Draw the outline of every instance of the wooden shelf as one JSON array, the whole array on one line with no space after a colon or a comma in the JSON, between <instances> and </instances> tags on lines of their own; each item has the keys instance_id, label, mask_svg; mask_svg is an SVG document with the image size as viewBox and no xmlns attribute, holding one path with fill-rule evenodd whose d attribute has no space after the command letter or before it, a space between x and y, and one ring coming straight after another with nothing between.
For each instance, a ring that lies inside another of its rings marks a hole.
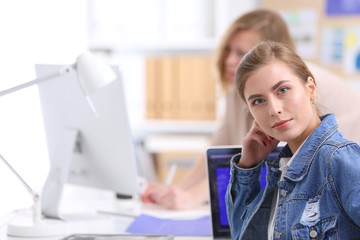
<instances>
[{"instance_id":1,"label":"wooden shelf","mask_svg":"<svg viewBox=\"0 0 360 240\"><path fill-rule=\"evenodd\" d=\"M208 135L212 134L215 130L216 126L216 121L196 121L174 120L144 120L144 121L134 126L133 125L133 130L137 133L144 135L157 133L156 134L201 134Z\"/></svg>"},{"instance_id":2,"label":"wooden shelf","mask_svg":"<svg viewBox=\"0 0 360 240\"><path fill-rule=\"evenodd\" d=\"M105 42L103 41L99 42L93 41L89 43L89 49L92 51L115 52L118 53L165 53L174 52L187 53L185 52L194 53L208 53L213 51L217 45L217 39L213 38L203 38L205 39L187 40L160 40L132 42L111 41Z\"/></svg>"},{"instance_id":3,"label":"wooden shelf","mask_svg":"<svg viewBox=\"0 0 360 240\"><path fill-rule=\"evenodd\" d=\"M145 147L148 152L152 153L171 152L192 152L203 153L210 144L210 138L211 137L197 134L188 135L184 134L156 134L145 137L144 140Z\"/></svg>"}]
</instances>

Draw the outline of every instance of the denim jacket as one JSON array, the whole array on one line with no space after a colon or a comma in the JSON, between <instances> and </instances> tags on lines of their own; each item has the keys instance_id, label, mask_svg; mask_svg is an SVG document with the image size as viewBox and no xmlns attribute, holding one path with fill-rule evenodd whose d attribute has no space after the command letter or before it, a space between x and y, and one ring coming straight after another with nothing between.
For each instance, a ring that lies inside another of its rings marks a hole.
<instances>
[{"instance_id":1,"label":"denim jacket","mask_svg":"<svg viewBox=\"0 0 360 240\"><path fill-rule=\"evenodd\" d=\"M279 195L278 209L275 224L273 239L360 239L360 145L343 138L341 133L337 131L338 126L334 116L330 114L323 117L319 126L313 131L299 150L284 176L284 181L280 181L279 159L283 157L291 157L292 154L288 146L284 147L278 158L272 162L266 161L251 169L240 169L236 164L241 156L236 154L231 161L231 175L226 195L227 212L230 225L232 239L248 239L253 240L268 239L267 231L273 196L274 193ZM263 163L267 168L267 185L260 192L260 173Z\"/></svg>"}]
</instances>

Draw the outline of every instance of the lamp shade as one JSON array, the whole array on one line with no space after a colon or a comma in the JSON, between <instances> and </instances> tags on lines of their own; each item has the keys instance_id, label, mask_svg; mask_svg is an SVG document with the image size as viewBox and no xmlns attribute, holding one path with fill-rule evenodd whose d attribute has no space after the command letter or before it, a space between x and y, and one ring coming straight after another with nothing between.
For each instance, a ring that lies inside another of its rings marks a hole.
<instances>
[{"instance_id":1,"label":"lamp shade","mask_svg":"<svg viewBox=\"0 0 360 240\"><path fill-rule=\"evenodd\" d=\"M86 95L90 95L97 90L103 87L111 82L117 77L110 67L103 62L98 59L89 52L82 53L77 59L76 68L79 82Z\"/></svg>"}]
</instances>

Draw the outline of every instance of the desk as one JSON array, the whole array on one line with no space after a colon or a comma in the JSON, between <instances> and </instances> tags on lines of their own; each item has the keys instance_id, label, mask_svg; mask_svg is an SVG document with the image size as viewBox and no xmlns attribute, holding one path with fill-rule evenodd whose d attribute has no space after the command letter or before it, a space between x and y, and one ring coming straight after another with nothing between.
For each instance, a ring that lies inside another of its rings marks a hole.
<instances>
[{"instance_id":1,"label":"desk","mask_svg":"<svg viewBox=\"0 0 360 240\"><path fill-rule=\"evenodd\" d=\"M104 192L94 192L93 190L81 189L82 193L81 195L75 188L74 193L65 192L63 197L61 210L64 214L64 218L69 220L65 220L66 230L65 236L76 233L86 233L109 234L125 234L125 231L132 222L134 218L108 214L102 214L98 213L98 209L103 206L115 201L111 192L111 194ZM19 238L7 236L6 232L7 228L6 222L12 219L18 213L11 213L6 216L2 216L1 221L3 223L0 227L0 240L58 240L63 236L44 238ZM175 240L209 240L213 237L175 237Z\"/></svg>"}]
</instances>

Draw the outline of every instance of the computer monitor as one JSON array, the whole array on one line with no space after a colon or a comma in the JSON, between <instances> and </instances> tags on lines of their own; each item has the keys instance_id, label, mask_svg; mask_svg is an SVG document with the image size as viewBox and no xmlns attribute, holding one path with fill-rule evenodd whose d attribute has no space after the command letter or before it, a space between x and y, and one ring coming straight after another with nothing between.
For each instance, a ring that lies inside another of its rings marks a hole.
<instances>
[{"instance_id":1,"label":"computer monitor","mask_svg":"<svg viewBox=\"0 0 360 240\"><path fill-rule=\"evenodd\" d=\"M231 239L230 232L230 228L227 215L225 197L230 177L230 161L234 155L241 153L242 149L242 145L229 145L225 146L213 146L207 149L206 153L207 163L207 170L209 182L209 190L211 213L213 239ZM274 161L280 153L285 143L281 142L266 158L264 161ZM266 185L266 175L267 169L265 165L263 165L259 178L260 182L260 189L262 190Z\"/></svg>"},{"instance_id":2,"label":"computer monitor","mask_svg":"<svg viewBox=\"0 0 360 240\"><path fill-rule=\"evenodd\" d=\"M93 104L98 112L98 117L93 111L87 101L77 79L76 71L40 84L38 85L46 136L51 168L42 193L42 213L49 217L61 218L59 211L62 191L66 183L70 183L113 191L114 193L129 196L137 196L139 189L138 172L134 147L128 120L121 74L117 67L112 67L117 76L116 80L102 88L90 96ZM41 76L58 71L63 65L40 65L36 66L36 75Z\"/></svg>"}]
</instances>

